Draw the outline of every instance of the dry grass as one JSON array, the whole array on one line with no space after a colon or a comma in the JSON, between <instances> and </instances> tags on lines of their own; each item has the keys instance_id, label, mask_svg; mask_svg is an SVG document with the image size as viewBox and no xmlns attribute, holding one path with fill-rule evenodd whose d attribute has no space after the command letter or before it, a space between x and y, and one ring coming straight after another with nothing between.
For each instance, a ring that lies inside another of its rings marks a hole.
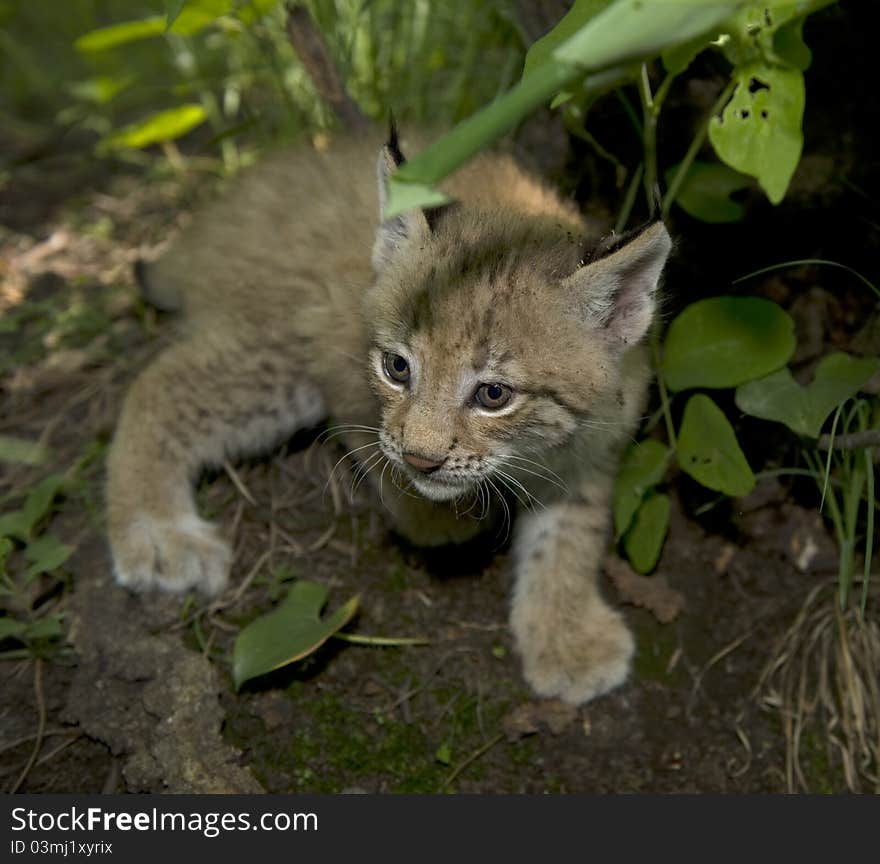
<instances>
[{"instance_id":1,"label":"dry grass","mask_svg":"<svg viewBox=\"0 0 880 864\"><path fill-rule=\"evenodd\" d=\"M841 611L837 599L837 583L833 580L818 585L810 591L791 625L778 642L757 683L752 696L762 708L776 714L782 723L786 746L785 782L789 793L819 791L810 786L815 779L805 762L810 758L830 766L839 764L849 791L880 793L880 626L877 619L878 590L873 585L864 619L856 609Z\"/></svg>"}]
</instances>

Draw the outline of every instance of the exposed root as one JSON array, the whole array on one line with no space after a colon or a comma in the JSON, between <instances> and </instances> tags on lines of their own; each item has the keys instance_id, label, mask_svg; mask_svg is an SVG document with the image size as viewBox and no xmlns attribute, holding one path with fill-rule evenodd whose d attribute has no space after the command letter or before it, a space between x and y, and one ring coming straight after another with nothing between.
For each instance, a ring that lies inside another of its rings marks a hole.
<instances>
[{"instance_id":1,"label":"exposed root","mask_svg":"<svg viewBox=\"0 0 880 864\"><path fill-rule=\"evenodd\" d=\"M14 794L21 786L34 766L40 753L43 743L46 724L46 708L42 685L42 659L38 658L34 661L34 688L38 714L38 724L33 749L27 762L16 780L8 790L8 794Z\"/></svg>"}]
</instances>

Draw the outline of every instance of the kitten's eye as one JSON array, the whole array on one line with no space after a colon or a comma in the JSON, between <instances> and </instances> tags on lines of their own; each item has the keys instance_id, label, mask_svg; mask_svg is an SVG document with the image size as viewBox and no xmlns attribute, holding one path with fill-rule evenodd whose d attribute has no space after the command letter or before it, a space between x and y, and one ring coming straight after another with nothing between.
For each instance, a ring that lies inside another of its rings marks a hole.
<instances>
[{"instance_id":1,"label":"kitten's eye","mask_svg":"<svg viewBox=\"0 0 880 864\"><path fill-rule=\"evenodd\" d=\"M383 356L383 365L386 375L392 380L399 383L404 383L408 382L411 376L411 372L409 364L407 360L401 356L387 351Z\"/></svg>"},{"instance_id":2,"label":"kitten's eye","mask_svg":"<svg viewBox=\"0 0 880 864\"><path fill-rule=\"evenodd\" d=\"M505 406L509 401L513 394L512 389L504 385L498 383L482 384L477 390L474 397L478 404L482 407L489 410L497 410Z\"/></svg>"}]
</instances>

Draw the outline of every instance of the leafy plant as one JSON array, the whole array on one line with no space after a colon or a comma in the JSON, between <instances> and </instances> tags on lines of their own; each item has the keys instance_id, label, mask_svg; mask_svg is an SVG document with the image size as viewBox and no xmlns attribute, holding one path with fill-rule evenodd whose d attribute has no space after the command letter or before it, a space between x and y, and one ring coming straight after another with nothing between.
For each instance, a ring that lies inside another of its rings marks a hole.
<instances>
[{"instance_id":1,"label":"leafy plant","mask_svg":"<svg viewBox=\"0 0 880 864\"><path fill-rule=\"evenodd\" d=\"M825 357L817 366L812 383L805 387L796 383L785 364L794 353L793 321L778 305L758 298L717 297L691 303L671 324L666 335L658 371L662 392L736 387L735 403L744 413L762 419L780 422L797 434L815 443L828 419L837 407L853 397L880 369L880 357L857 358L838 352ZM704 487L734 497L747 494L754 486L755 476L724 413L706 393L689 396L679 430L675 430L669 408L669 396L662 397L670 448L652 439L630 448L624 458L615 489L615 531L633 565L641 572L648 572L656 563L668 526L668 516L657 502L657 488L672 461Z\"/></svg>"},{"instance_id":2,"label":"leafy plant","mask_svg":"<svg viewBox=\"0 0 880 864\"><path fill-rule=\"evenodd\" d=\"M657 184L656 128L663 104L674 81L704 49L722 53L730 67L730 77L707 121L669 180L663 208L667 212L686 181L703 141L707 135L718 157L732 170L755 178L773 203L781 201L799 159L803 143L801 125L805 101L803 75L811 55L801 36L804 18L834 0L766 0L743 3L703 0L579 0L557 26L530 49L521 81L509 92L473 116L399 170L390 183L388 212L391 216L410 207L430 204L437 192L432 187L469 158L515 126L526 114L552 99L555 107L572 103L581 117L598 94L626 83L637 84L643 109L644 187L650 198ZM660 56L666 74L656 91L652 93L646 61ZM723 202L732 190L729 174L718 195Z\"/></svg>"},{"instance_id":3,"label":"leafy plant","mask_svg":"<svg viewBox=\"0 0 880 864\"><path fill-rule=\"evenodd\" d=\"M55 499L64 487L65 479L62 474L50 474L32 489L19 510L8 512L0 516L0 597L9 614L0 618L0 641L11 639L24 644L24 649L13 649L0 653L0 658L10 659L41 652L46 644L58 639L62 634L62 615L58 614L36 617L31 611L29 596L36 579L41 575L55 573L67 560L74 551L73 547L61 542L54 535L41 533L39 529L53 508ZM15 575L9 572L9 565L13 558L17 558Z\"/></svg>"}]
</instances>

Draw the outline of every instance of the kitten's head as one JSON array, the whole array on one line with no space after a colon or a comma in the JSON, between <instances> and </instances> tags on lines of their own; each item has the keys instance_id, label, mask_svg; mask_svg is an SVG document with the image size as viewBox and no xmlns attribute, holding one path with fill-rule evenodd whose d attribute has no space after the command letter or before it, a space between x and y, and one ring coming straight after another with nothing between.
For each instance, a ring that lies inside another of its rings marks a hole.
<instances>
[{"instance_id":1,"label":"kitten's head","mask_svg":"<svg viewBox=\"0 0 880 864\"><path fill-rule=\"evenodd\" d=\"M474 491L480 485L543 473L548 455L576 435L604 451L625 433L627 383L620 367L627 350L644 338L654 314L656 288L672 242L662 223L656 223L635 235L588 250L586 236L558 220L501 212L476 211L457 205L442 211L412 211L381 223L374 248L375 284L365 300L372 332L371 361L373 383L382 409L380 444L384 455L402 471L416 491L433 501L450 500ZM380 204L384 206L385 180L402 158L394 142L380 156ZM640 409L629 405L630 416Z\"/></svg>"}]
</instances>

